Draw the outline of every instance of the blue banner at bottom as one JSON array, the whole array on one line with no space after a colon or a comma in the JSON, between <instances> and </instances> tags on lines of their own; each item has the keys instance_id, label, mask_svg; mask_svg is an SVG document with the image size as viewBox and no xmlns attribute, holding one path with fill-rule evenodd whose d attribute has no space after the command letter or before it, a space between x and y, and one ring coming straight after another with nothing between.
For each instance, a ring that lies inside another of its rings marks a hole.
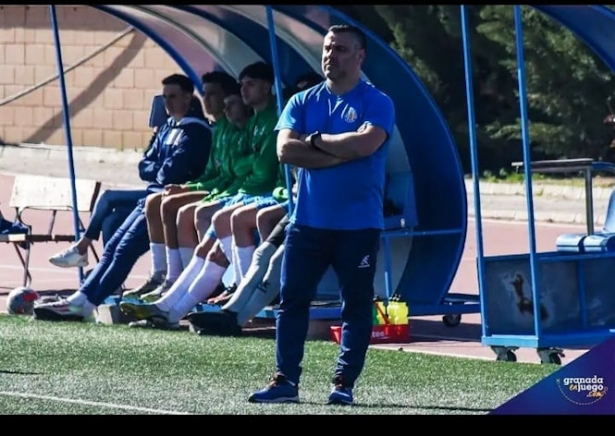
<instances>
[{"instance_id":1,"label":"blue banner at bottom","mask_svg":"<svg viewBox=\"0 0 615 436\"><path fill-rule=\"evenodd\" d=\"M513 414L526 415L530 414L551 415L615 415L615 338L607 340L591 349L584 354L520 394L493 410L490 414Z\"/></svg>"}]
</instances>

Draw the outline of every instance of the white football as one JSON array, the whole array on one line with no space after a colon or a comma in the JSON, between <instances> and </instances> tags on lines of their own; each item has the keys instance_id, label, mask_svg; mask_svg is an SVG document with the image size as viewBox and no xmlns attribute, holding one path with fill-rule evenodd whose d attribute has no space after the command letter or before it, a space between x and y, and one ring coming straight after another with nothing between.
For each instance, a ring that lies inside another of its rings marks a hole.
<instances>
[{"instance_id":1,"label":"white football","mask_svg":"<svg viewBox=\"0 0 615 436\"><path fill-rule=\"evenodd\" d=\"M9 294L7 300L7 305L8 313L12 315L32 315L35 302L40 298L39 294L35 291L28 287L22 287L24 286L12 289Z\"/></svg>"}]
</instances>

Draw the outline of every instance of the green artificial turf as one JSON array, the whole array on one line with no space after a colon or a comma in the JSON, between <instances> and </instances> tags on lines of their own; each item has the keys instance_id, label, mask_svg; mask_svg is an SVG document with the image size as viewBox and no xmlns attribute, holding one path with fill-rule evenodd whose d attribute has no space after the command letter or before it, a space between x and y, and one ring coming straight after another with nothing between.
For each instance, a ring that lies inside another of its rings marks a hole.
<instances>
[{"instance_id":1,"label":"green artificial turf","mask_svg":"<svg viewBox=\"0 0 615 436\"><path fill-rule=\"evenodd\" d=\"M253 337L229 338L199 336L186 331L134 330L122 325L113 326L82 323L56 323L31 320L26 317L0 315L0 414L135 414L172 412L200 414L485 414L556 370L558 366L486 361L382 350L369 350L366 367L355 388L355 407L326 406L337 349L337 344L321 341L307 342L300 393L302 404L262 405L249 404L246 400L250 393L265 386L274 366L274 340Z\"/></svg>"}]
</instances>

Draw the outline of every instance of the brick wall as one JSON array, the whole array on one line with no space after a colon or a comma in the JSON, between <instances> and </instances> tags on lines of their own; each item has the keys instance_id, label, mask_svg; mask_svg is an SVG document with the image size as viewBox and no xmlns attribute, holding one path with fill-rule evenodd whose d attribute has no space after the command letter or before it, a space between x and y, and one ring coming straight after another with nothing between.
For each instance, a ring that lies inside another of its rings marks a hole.
<instances>
[{"instance_id":1,"label":"brick wall","mask_svg":"<svg viewBox=\"0 0 615 436\"><path fill-rule=\"evenodd\" d=\"M138 149L146 145L151 135L148 119L152 98L161 91L160 81L167 75L180 72L180 67L155 43L136 30L65 75L68 101L70 106L72 139L75 146L99 146L122 149ZM48 6L0 6L0 141L7 143L28 143L65 144L60 87L57 79L14 101L4 104L5 100L44 81L58 72ZM63 61L65 69L107 44L128 27L126 23L90 7L58 6L57 11Z\"/></svg>"}]
</instances>

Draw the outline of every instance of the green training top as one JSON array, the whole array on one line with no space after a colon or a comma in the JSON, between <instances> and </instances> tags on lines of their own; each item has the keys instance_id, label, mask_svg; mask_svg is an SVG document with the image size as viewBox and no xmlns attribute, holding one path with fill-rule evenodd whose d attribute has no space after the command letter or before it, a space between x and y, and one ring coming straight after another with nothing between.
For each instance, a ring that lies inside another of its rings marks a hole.
<instances>
[{"instance_id":1,"label":"green training top","mask_svg":"<svg viewBox=\"0 0 615 436\"><path fill-rule=\"evenodd\" d=\"M240 130L235 127L235 133L232 137L233 144L232 151L224 162L225 171L230 175L225 184L220 184L209 193L202 201L208 202L217 200L237 194L244 181L251 171L254 158L249 142L249 133L246 127Z\"/></svg>"},{"instance_id":2,"label":"green training top","mask_svg":"<svg viewBox=\"0 0 615 436\"><path fill-rule=\"evenodd\" d=\"M203 174L197 179L184 184L191 191L211 191L227 181L230 176L227 171L228 165L223 165L227 161L232 148L232 138L236 133L237 128L223 115L215 124L213 130L211 155L205 170Z\"/></svg>"},{"instance_id":3,"label":"green training top","mask_svg":"<svg viewBox=\"0 0 615 436\"><path fill-rule=\"evenodd\" d=\"M271 195L278 182L280 164L277 157L276 146L277 133L274 131L278 117L275 101L271 100L270 104L262 111L254 114L250 119L245 127L248 143L244 153L235 154L232 163L235 178L232 184L225 189L206 197L205 201L211 201L238 194L245 194L254 196L261 195Z\"/></svg>"},{"instance_id":4,"label":"green training top","mask_svg":"<svg viewBox=\"0 0 615 436\"><path fill-rule=\"evenodd\" d=\"M279 161L277 156L276 147L277 134L274 130L278 120L278 116L275 101L272 99L267 107L261 111L253 115L246 126L249 136L249 142L253 157L252 165L250 174L246 177L237 193L252 195L270 195L275 187L277 181L279 170Z\"/></svg>"}]
</instances>

